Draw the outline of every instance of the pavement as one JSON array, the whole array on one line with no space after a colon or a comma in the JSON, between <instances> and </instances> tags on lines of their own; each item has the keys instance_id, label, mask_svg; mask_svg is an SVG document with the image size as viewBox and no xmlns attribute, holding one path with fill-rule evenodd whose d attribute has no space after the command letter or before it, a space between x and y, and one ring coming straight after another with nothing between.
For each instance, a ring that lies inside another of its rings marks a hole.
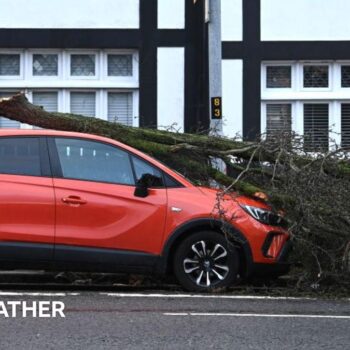
<instances>
[{"instance_id":1,"label":"pavement","mask_svg":"<svg viewBox=\"0 0 350 350\"><path fill-rule=\"evenodd\" d=\"M350 299L334 301L326 300L226 295L195 295L184 293L158 292L78 291L35 291L1 290L0 295L0 304L6 305L7 301L25 301L29 304L34 301L59 301L65 303L64 318L42 318L26 317L6 318L0 314L0 350L33 349L171 349L299 349L350 349Z\"/></svg>"}]
</instances>

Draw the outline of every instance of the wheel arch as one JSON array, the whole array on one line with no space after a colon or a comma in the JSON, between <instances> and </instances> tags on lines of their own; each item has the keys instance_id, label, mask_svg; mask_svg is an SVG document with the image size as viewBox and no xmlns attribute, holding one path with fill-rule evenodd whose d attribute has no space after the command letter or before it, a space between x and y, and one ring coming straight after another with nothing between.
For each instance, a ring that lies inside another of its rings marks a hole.
<instances>
[{"instance_id":1,"label":"wheel arch","mask_svg":"<svg viewBox=\"0 0 350 350\"><path fill-rule=\"evenodd\" d=\"M163 274L171 270L171 263L176 249L184 239L197 232L205 230L215 231L223 235L227 233L232 242L238 245L239 249L238 250L240 262L242 262L240 269L241 276L247 277L252 273L253 267L253 262L251 249L248 241L244 235L235 227L231 224L214 218L202 218L189 221L179 227L170 235L165 243L157 268L157 272Z\"/></svg>"}]
</instances>

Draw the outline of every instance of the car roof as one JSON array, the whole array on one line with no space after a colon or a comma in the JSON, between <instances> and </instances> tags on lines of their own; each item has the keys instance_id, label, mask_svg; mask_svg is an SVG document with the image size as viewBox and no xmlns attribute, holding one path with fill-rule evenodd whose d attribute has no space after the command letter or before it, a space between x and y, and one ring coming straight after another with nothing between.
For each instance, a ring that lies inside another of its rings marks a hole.
<instances>
[{"instance_id":1,"label":"car roof","mask_svg":"<svg viewBox=\"0 0 350 350\"><path fill-rule=\"evenodd\" d=\"M3 136L47 136L66 137L79 138L83 138L101 141L110 143L114 143L126 149L130 150L137 151L126 145L122 143L109 138L103 137L98 135L85 133L76 132L64 131L45 129L0 129L0 137Z\"/></svg>"},{"instance_id":2,"label":"car roof","mask_svg":"<svg viewBox=\"0 0 350 350\"><path fill-rule=\"evenodd\" d=\"M28 136L35 135L48 136L46 135L55 136L62 136L77 137L77 136L81 137L85 137L89 138L93 137L99 137L99 136L91 134L75 132L65 131L54 130L44 129L0 129L0 136Z\"/></svg>"},{"instance_id":3,"label":"car roof","mask_svg":"<svg viewBox=\"0 0 350 350\"><path fill-rule=\"evenodd\" d=\"M166 166L162 163L142 152L121 142L117 141L113 139L93 134L74 132L43 129L0 129L0 137L13 136L50 136L63 137L80 138L87 139L113 144L142 158L153 164L165 172L169 174L182 184L188 187L194 186L187 180L176 172Z\"/></svg>"}]
</instances>

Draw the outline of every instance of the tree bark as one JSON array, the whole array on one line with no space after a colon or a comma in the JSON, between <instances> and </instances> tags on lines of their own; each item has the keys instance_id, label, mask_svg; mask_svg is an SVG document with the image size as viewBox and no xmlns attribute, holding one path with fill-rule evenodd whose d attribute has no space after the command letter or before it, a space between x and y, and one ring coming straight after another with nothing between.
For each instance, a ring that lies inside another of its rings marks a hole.
<instances>
[{"instance_id":1,"label":"tree bark","mask_svg":"<svg viewBox=\"0 0 350 350\"><path fill-rule=\"evenodd\" d=\"M41 128L88 133L111 138L126 144L144 152L156 158L196 182L206 184L213 180L223 186L228 186L235 182L234 189L248 195L261 197L262 189L252 184L242 181L237 181L233 178L225 175L212 166L211 157L225 157L232 155L249 159L257 145L253 143L241 142L212 136L171 132L152 129L128 127L121 124L108 122L101 119L66 113L49 113L39 106L32 105L22 93L9 98L0 99L0 115L9 119L36 126Z\"/></svg>"}]
</instances>

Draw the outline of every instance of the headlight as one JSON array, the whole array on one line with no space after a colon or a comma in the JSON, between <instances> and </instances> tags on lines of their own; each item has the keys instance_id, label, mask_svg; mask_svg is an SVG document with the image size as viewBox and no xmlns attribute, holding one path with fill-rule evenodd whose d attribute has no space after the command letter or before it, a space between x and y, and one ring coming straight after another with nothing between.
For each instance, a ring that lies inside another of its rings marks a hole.
<instances>
[{"instance_id":1,"label":"headlight","mask_svg":"<svg viewBox=\"0 0 350 350\"><path fill-rule=\"evenodd\" d=\"M261 223L273 226L287 226L287 222L286 221L283 217L271 211L257 207L246 205L241 205L242 208L250 215L255 219Z\"/></svg>"}]
</instances>

